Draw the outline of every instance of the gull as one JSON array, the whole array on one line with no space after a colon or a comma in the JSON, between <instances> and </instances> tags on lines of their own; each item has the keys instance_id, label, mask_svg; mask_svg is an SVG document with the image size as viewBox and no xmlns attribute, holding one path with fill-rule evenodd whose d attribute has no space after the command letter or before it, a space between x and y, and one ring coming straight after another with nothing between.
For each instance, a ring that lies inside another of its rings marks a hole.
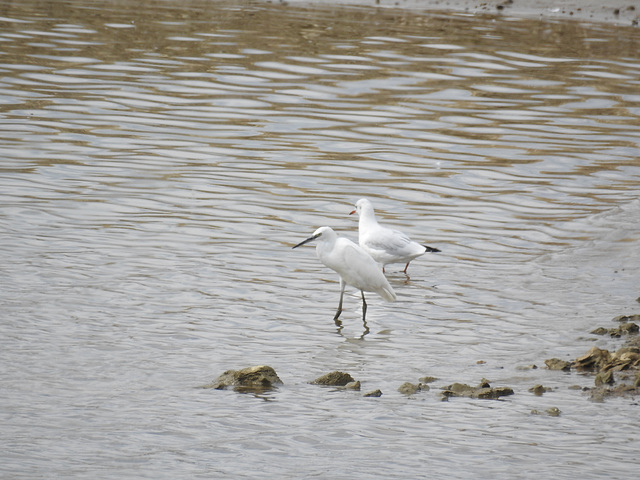
<instances>
[{"instance_id":1,"label":"gull","mask_svg":"<svg viewBox=\"0 0 640 480\"><path fill-rule=\"evenodd\" d=\"M412 240L404 233L384 227L378 224L373 206L368 199L362 198L355 203L356 209L349 214L359 213L359 245L377 262L381 264L384 272L386 264L401 263L406 263L403 273L407 274L407 269L411 261L427 252L441 252L436 248L422 245Z\"/></svg>"},{"instance_id":2,"label":"gull","mask_svg":"<svg viewBox=\"0 0 640 480\"><path fill-rule=\"evenodd\" d=\"M385 300L391 302L396 300L396 295L391 286L375 261L365 250L347 238L339 237L334 230L329 227L325 226L317 229L312 236L291 248L296 248L314 240L318 240L316 251L317 256L323 264L338 273L340 280L340 298L338 308L333 320L338 324L338 318L342 311L344 290L347 284L361 290L363 304L362 308L363 318L365 322L367 307L364 292L375 292Z\"/></svg>"}]
</instances>

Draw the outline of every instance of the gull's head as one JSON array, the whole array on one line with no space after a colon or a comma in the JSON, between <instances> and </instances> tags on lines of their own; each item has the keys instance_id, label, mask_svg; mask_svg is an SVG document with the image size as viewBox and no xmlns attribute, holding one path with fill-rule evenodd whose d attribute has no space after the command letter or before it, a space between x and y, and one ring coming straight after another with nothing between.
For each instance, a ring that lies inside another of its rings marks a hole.
<instances>
[{"instance_id":1,"label":"gull's head","mask_svg":"<svg viewBox=\"0 0 640 480\"><path fill-rule=\"evenodd\" d=\"M325 226L326 227L321 227L316 230L312 236L301 242L293 247L291 248L296 248L317 239L328 239L332 238L336 236L335 232L329 227Z\"/></svg>"},{"instance_id":2,"label":"gull's head","mask_svg":"<svg viewBox=\"0 0 640 480\"><path fill-rule=\"evenodd\" d=\"M358 215L362 215L363 212L373 211L373 208L371 203L368 199L364 198L362 198L357 201L355 205L356 209L350 212L350 215L356 213L358 213Z\"/></svg>"}]
</instances>

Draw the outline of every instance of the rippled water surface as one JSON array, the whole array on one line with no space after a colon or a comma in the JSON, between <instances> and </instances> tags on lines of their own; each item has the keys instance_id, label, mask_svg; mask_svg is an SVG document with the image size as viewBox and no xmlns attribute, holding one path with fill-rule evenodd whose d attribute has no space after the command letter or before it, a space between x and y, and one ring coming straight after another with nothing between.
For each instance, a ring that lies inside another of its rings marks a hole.
<instances>
[{"instance_id":1,"label":"rippled water surface","mask_svg":"<svg viewBox=\"0 0 640 480\"><path fill-rule=\"evenodd\" d=\"M640 230L640 54L638 29L463 15L427 15L402 10L191 1L25 1L0 4L0 304L1 420L0 476L6 478L552 478L573 479L628 478L640 446L637 400L627 398L595 403L571 385L592 386L592 376L519 369L555 357L571 360L595 345L615 350L622 341L588 334L620 314L637 312ZM324 224L355 240L358 220L349 215L357 198L371 198L381 221L443 251L414 260L406 278L398 264L386 269L399 301L389 304L370 293L366 335L355 290L346 295L342 330L332 322L339 291L336 275L318 262L313 247L290 248ZM226 370L261 364L274 366L285 385L260 396L198 388ZM478 383L483 378L516 391L501 401L458 399L440 402L439 387L455 382ZM346 371L362 382L362 392L333 390L307 384L332 369ZM437 377L430 391L407 398L396 388L427 375ZM538 383L555 389L539 398L527 391ZM530 413L559 407L559 418ZM363 398L363 392L381 389L381 398Z\"/></svg>"}]
</instances>

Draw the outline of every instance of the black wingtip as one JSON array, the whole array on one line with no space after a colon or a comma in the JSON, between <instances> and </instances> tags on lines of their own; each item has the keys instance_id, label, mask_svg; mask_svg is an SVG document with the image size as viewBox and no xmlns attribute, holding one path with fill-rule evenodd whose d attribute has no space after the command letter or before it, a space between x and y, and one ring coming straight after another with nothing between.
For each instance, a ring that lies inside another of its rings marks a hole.
<instances>
[{"instance_id":1,"label":"black wingtip","mask_svg":"<svg viewBox=\"0 0 640 480\"><path fill-rule=\"evenodd\" d=\"M426 248L426 252L434 253L441 252L439 249L427 246L423 246Z\"/></svg>"}]
</instances>

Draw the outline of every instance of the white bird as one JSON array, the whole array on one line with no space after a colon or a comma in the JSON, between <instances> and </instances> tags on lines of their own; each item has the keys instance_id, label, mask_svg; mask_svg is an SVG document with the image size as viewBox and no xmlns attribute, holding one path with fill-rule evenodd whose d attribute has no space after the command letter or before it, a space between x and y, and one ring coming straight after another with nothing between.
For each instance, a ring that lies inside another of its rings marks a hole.
<instances>
[{"instance_id":1,"label":"white bird","mask_svg":"<svg viewBox=\"0 0 640 480\"><path fill-rule=\"evenodd\" d=\"M377 293L385 300L390 302L396 300L396 295L391 286L375 261L366 251L347 238L339 237L334 230L325 226L317 229L312 236L291 248L296 248L314 240L318 240L316 251L317 256L323 264L338 273L340 277L340 298L338 308L333 320L337 322L342 311L343 297L346 284L353 286L361 291L363 303L363 321L365 321L367 306L364 291Z\"/></svg>"},{"instance_id":2,"label":"white bird","mask_svg":"<svg viewBox=\"0 0 640 480\"><path fill-rule=\"evenodd\" d=\"M412 240L404 233L384 227L378 224L373 207L370 201L364 198L355 202L356 209L349 214L359 213L359 245L372 256L375 261L382 264L383 273L385 265L396 263L406 263L403 273L407 274L407 269L411 261L427 252L440 252L439 249L422 245Z\"/></svg>"}]
</instances>

